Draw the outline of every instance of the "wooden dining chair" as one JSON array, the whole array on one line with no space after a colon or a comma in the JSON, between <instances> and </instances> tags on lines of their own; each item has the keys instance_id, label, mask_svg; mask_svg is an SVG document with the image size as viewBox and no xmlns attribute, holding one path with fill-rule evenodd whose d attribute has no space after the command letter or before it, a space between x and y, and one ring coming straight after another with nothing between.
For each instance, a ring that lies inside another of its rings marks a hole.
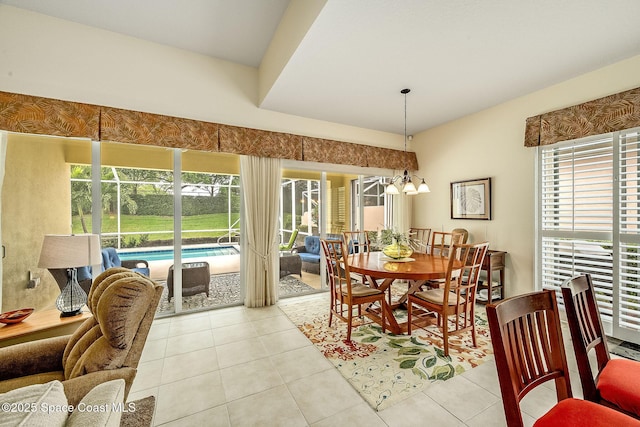
<instances>
[{"instance_id":1,"label":"wooden dining chair","mask_svg":"<svg viewBox=\"0 0 640 427\"><path fill-rule=\"evenodd\" d=\"M329 324L331 328L332 320L334 315L343 321L347 323L347 341L351 341L351 333L353 326L353 312L357 307L357 316L362 316L362 304L379 303L382 331L385 332L385 317L386 305L384 292L366 285L353 283L349 269L344 243L340 240L329 240L321 239L321 246L325 257L327 274L330 292L330 307Z\"/></svg>"},{"instance_id":2,"label":"wooden dining chair","mask_svg":"<svg viewBox=\"0 0 640 427\"><path fill-rule=\"evenodd\" d=\"M447 232L433 231L431 234L431 242L429 254L447 257L449 254L449 248L456 244L464 243L462 242L464 235L461 233Z\"/></svg>"},{"instance_id":3,"label":"wooden dining chair","mask_svg":"<svg viewBox=\"0 0 640 427\"><path fill-rule=\"evenodd\" d=\"M449 337L470 331L472 335L472 343L476 348L475 317L475 296L479 277L483 262L489 243L485 242L474 244L454 244L450 253L444 287L416 292L408 296L408 333L411 334L412 322L414 317L422 318L436 314L443 338L445 355L449 356ZM455 267L455 260L463 263L462 270ZM414 316L414 310L417 306L418 311Z\"/></svg>"},{"instance_id":4,"label":"wooden dining chair","mask_svg":"<svg viewBox=\"0 0 640 427\"><path fill-rule=\"evenodd\" d=\"M640 418L640 362L626 359L611 359L608 349L606 337L604 333L596 299L592 280L590 274L584 274L568 280L561 286L566 313L584 396L588 400L605 405L626 413L636 418ZM589 355L592 350L596 355L596 367L595 376L591 366Z\"/></svg>"},{"instance_id":5,"label":"wooden dining chair","mask_svg":"<svg viewBox=\"0 0 640 427\"><path fill-rule=\"evenodd\" d=\"M464 234L459 232L445 232L433 231L431 235L431 242L428 254L438 256L449 257L449 249L455 244L465 243ZM428 281L425 285L432 288L438 288L443 286L445 282L445 279L433 279Z\"/></svg>"},{"instance_id":6,"label":"wooden dining chair","mask_svg":"<svg viewBox=\"0 0 640 427\"><path fill-rule=\"evenodd\" d=\"M421 253L429 253L429 248L431 232L431 228L417 228L413 227L409 229L409 238L410 244L414 252Z\"/></svg>"},{"instance_id":7,"label":"wooden dining chair","mask_svg":"<svg viewBox=\"0 0 640 427\"><path fill-rule=\"evenodd\" d=\"M565 353L555 292L551 290L537 292L521 295L488 305L486 309L506 419L508 427L520 427L524 426L520 405L521 400L536 387L550 380L554 380L558 403L535 422L534 427L573 427L638 426L640 422L620 412L589 401L572 398L568 366Z\"/></svg>"},{"instance_id":8,"label":"wooden dining chair","mask_svg":"<svg viewBox=\"0 0 640 427\"><path fill-rule=\"evenodd\" d=\"M520 403L525 396L537 387L549 381L554 380L558 403L535 422L534 427L578 427L639 426L639 421L622 413L586 400L576 399L572 397L567 360L563 342L555 291L546 290L512 297L487 306L487 316L493 349L505 416L509 427L523 427L523 423Z\"/></svg>"},{"instance_id":9,"label":"wooden dining chair","mask_svg":"<svg viewBox=\"0 0 640 427\"><path fill-rule=\"evenodd\" d=\"M345 246L350 254L355 253L364 253L372 251L371 246L371 242L369 238L370 232L366 231L343 231L343 237Z\"/></svg>"}]
</instances>

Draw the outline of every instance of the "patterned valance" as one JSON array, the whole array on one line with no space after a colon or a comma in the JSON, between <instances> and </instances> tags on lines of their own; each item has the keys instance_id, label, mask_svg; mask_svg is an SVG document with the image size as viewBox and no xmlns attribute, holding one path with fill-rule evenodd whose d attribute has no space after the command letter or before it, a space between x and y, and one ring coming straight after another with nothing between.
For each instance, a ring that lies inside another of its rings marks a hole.
<instances>
[{"instance_id":1,"label":"patterned valance","mask_svg":"<svg viewBox=\"0 0 640 427\"><path fill-rule=\"evenodd\" d=\"M528 147L553 144L562 141L571 140L588 136L602 134L640 126L640 87L559 110L528 118L526 122L525 139L524 144Z\"/></svg>"},{"instance_id":2,"label":"patterned valance","mask_svg":"<svg viewBox=\"0 0 640 427\"><path fill-rule=\"evenodd\" d=\"M220 133L219 144L221 152L249 155L260 157L265 157L298 160L302 160L302 150L301 137L297 135L224 125L220 125Z\"/></svg>"},{"instance_id":3,"label":"patterned valance","mask_svg":"<svg viewBox=\"0 0 640 427\"><path fill-rule=\"evenodd\" d=\"M372 148L367 146L337 141L308 137L304 137L302 143L304 160L306 161L353 165L367 167L367 148Z\"/></svg>"},{"instance_id":4,"label":"patterned valance","mask_svg":"<svg viewBox=\"0 0 640 427\"><path fill-rule=\"evenodd\" d=\"M218 124L134 111L102 107L100 123L100 140L167 147L191 149L205 151L218 151Z\"/></svg>"},{"instance_id":5,"label":"patterned valance","mask_svg":"<svg viewBox=\"0 0 640 427\"><path fill-rule=\"evenodd\" d=\"M227 125L114 108L4 92L0 92L0 129L13 132L88 138L95 140L215 152L222 152L275 158L401 170L418 170L418 163L415 153L365 145Z\"/></svg>"},{"instance_id":6,"label":"patterned valance","mask_svg":"<svg viewBox=\"0 0 640 427\"><path fill-rule=\"evenodd\" d=\"M344 142L308 137L303 137L303 156L305 161L309 161L369 167L383 168L397 170L403 170L406 168L410 170L418 170L418 164L416 155L412 152L405 152L391 149Z\"/></svg>"},{"instance_id":7,"label":"patterned valance","mask_svg":"<svg viewBox=\"0 0 640 427\"><path fill-rule=\"evenodd\" d=\"M69 137L73 137L97 139L99 134L100 107L99 106L12 93L0 92L0 129L14 132Z\"/></svg>"},{"instance_id":8,"label":"patterned valance","mask_svg":"<svg viewBox=\"0 0 640 427\"><path fill-rule=\"evenodd\" d=\"M418 170L418 163L416 155L414 152L406 152L386 148L376 147L368 147L367 153L368 159L368 166L373 167L386 168L396 170L403 170L405 169L413 171Z\"/></svg>"}]
</instances>

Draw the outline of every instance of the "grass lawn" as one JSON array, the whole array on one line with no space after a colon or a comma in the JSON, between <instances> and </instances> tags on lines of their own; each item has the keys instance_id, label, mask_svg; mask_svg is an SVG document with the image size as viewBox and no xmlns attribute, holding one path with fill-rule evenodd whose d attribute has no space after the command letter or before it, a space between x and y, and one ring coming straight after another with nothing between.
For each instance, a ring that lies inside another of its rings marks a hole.
<instances>
[{"instance_id":1,"label":"grass lawn","mask_svg":"<svg viewBox=\"0 0 640 427\"><path fill-rule=\"evenodd\" d=\"M155 240L159 240L170 239L173 233L173 217L167 216L139 215L121 215L121 232L135 232L141 234L148 234L150 241ZM226 234L229 226L229 215L226 213L186 216L182 217L182 223L183 237L217 237ZM117 220L116 215L103 215L102 222L102 233L108 233L117 232ZM72 221L72 227L73 233L84 233L79 216L73 216ZM92 221L90 216L85 215L85 221L88 231L91 232ZM230 215L232 225L239 217L238 212ZM155 234L150 232L159 232L161 231L168 232ZM196 230L211 230L218 230L211 232ZM190 230L195 230L196 232L183 233Z\"/></svg>"}]
</instances>

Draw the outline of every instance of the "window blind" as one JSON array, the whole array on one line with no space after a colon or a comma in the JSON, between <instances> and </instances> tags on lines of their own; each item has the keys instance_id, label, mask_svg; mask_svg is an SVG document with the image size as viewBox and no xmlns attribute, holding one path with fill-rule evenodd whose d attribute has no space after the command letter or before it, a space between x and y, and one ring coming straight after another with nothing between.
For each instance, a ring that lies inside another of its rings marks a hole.
<instances>
[{"instance_id":1,"label":"window blind","mask_svg":"<svg viewBox=\"0 0 640 427\"><path fill-rule=\"evenodd\" d=\"M563 281L580 274L591 274L603 322L609 334L620 338L638 342L640 327L640 130L634 129L541 147L539 153L540 224L539 229L539 272L542 288L558 290Z\"/></svg>"}]
</instances>

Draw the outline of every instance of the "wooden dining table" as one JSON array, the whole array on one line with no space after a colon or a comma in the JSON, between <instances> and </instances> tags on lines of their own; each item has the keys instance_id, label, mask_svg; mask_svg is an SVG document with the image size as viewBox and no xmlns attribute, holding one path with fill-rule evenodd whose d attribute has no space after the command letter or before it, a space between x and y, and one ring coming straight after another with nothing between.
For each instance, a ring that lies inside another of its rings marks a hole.
<instances>
[{"instance_id":1,"label":"wooden dining table","mask_svg":"<svg viewBox=\"0 0 640 427\"><path fill-rule=\"evenodd\" d=\"M418 253L411 254L410 260L394 260L387 257L381 252L370 252L347 255L347 262L351 272L361 274L369 285L385 292L397 280L404 280L408 282L407 291L395 302L386 305L385 317L388 329L395 334L406 333L406 324L399 324L393 313L393 309L405 303L409 294L418 291L429 280L445 278L449 261L448 257ZM381 318L371 311L367 311L367 316L381 324ZM463 267L462 261L455 260L454 269L458 271Z\"/></svg>"}]
</instances>

